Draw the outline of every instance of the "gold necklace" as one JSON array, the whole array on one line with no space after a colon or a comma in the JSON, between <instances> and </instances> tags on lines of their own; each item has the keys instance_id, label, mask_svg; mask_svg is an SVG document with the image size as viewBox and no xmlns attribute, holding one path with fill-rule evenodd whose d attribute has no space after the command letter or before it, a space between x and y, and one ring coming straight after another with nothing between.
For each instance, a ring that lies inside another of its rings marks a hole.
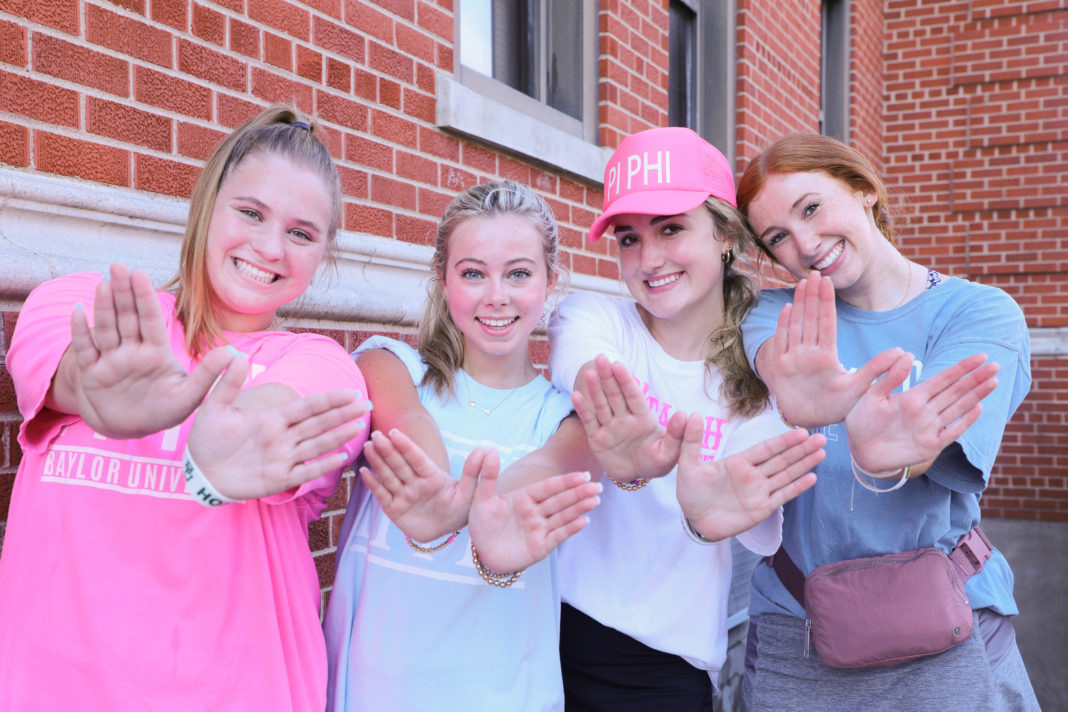
<instances>
[{"instance_id":1,"label":"gold necklace","mask_svg":"<svg viewBox=\"0 0 1068 712\"><path fill-rule=\"evenodd\" d=\"M911 283L913 270L911 261L906 258L906 262L908 270L908 277L905 291L900 301L892 308L896 309L905 303L911 288Z\"/></svg>"}]
</instances>

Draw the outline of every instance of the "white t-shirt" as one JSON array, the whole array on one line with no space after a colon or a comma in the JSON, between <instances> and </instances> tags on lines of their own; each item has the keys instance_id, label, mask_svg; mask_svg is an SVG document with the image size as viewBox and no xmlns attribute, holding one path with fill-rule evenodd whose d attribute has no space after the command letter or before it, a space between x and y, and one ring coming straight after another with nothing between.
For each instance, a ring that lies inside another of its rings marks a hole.
<instances>
[{"instance_id":1,"label":"white t-shirt","mask_svg":"<svg viewBox=\"0 0 1068 712\"><path fill-rule=\"evenodd\" d=\"M731 577L731 550L729 540L710 545L696 543L685 533L675 492L676 479L674 471L633 493L607 485L587 527L560 546L558 559L562 599L597 621L622 632L655 649L680 656L715 677L725 658L727 637L727 601ZM706 424L701 456L718 460L788 430L772 408L753 419L732 418L719 394L720 376L709 374L703 361L680 361L667 354L646 329L633 302L583 293L567 296L549 323L550 364L554 385L570 392L581 367L599 354L623 363L639 384L662 425L677 411L702 414ZM782 510L736 538L749 549L763 556L775 552L781 541Z\"/></svg>"}]
</instances>

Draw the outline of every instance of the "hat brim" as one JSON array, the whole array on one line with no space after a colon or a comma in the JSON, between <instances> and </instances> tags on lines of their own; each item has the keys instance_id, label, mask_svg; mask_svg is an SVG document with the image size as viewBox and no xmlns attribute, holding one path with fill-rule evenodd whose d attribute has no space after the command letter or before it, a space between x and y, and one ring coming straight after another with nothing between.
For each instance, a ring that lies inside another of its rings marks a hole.
<instances>
[{"instance_id":1,"label":"hat brim","mask_svg":"<svg viewBox=\"0 0 1068 712\"><path fill-rule=\"evenodd\" d=\"M671 190L649 190L620 197L600 216L593 223L587 237L590 242L597 241L605 232L615 216L623 214L662 215L675 215L686 212L703 203L711 194L703 191Z\"/></svg>"}]
</instances>

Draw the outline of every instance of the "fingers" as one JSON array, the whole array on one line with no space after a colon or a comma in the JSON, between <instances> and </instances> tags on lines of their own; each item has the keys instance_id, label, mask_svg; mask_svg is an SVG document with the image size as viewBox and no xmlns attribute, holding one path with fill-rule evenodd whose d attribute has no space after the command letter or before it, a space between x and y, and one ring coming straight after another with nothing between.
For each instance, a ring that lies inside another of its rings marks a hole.
<instances>
[{"instance_id":1,"label":"fingers","mask_svg":"<svg viewBox=\"0 0 1068 712\"><path fill-rule=\"evenodd\" d=\"M210 404L214 407L223 407L228 408L232 407L247 377L249 369L248 360L242 355L234 355L222 376L218 379L205 400L205 404Z\"/></svg>"},{"instance_id":2,"label":"fingers","mask_svg":"<svg viewBox=\"0 0 1068 712\"><path fill-rule=\"evenodd\" d=\"M190 406L194 407L203 400L223 371L235 363L236 355L231 351L221 346L207 353L190 375L187 384L188 391L187 395L190 401Z\"/></svg>"},{"instance_id":3,"label":"fingers","mask_svg":"<svg viewBox=\"0 0 1068 712\"><path fill-rule=\"evenodd\" d=\"M901 359L905 353L899 346L885 351L873 357L870 361L855 372L854 377L857 384L856 389L858 397L873 383L884 374Z\"/></svg>"},{"instance_id":4,"label":"fingers","mask_svg":"<svg viewBox=\"0 0 1068 712\"><path fill-rule=\"evenodd\" d=\"M681 454L682 444L689 418L685 412L681 411L675 411L669 420L665 430L664 436L661 441L663 454L666 459L677 462ZM702 419L702 431L703 433L704 423Z\"/></svg>"},{"instance_id":5,"label":"fingers","mask_svg":"<svg viewBox=\"0 0 1068 712\"><path fill-rule=\"evenodd\" d=\"M141 331L134 292L132 276L124 265L115 262L110 268L110 284L114 307L115 324L119 339L123 341L140 341Z\"/></svg>"},{"instance_id":6,"label":"fingers","mask_svg":"<svg viewBox=\"0 0 1068 712\"><path fill-rule=\"evenodd\" d=\"M698 413L692 413L686 420L678 458L680 469L684 466L697 464L700 460L701 443L704 431L704 421Z\"/></svg>"},{"instance_id":7,"label":"fingers","mask_svg":"<svg viewBox=\"0 0 1068 712\"><path fill-rule=\"evenodd\" d=\"M95 292L93 310L93 325L92 329L95 343L98 349L103 352L117 348L120 343L120 339L116 324L116 311L110 277L98 283Z\"/></svg>"},{"instance_id":8,"label":"fingers","mask_svg":"<svg viewBox=\"0 0 1068 712\"><path fill-rule=\"evenodd\" d=\"M341 448L348 442L357 438L363 430L364 424L358 420L346 419L346 422L313 437L301 440L292 451L297 462L309 462ZM347 452L341 451L342 460L338 467L344 464L350 457Z\"/></svg>"},{"instance_id":9,"label":"fingers","mask_svg":"<svg viewBox=\"0 0 1068 712\"><path fill-rule=\"evenodd\" d=\"M757 466L766 463L790 449L801 443L806 442L811 438L815 438L821 444L816 447L821 447L826 438L821 435L810 436L808 432L801 428L795 428L787 432L757 443L731 457L742 457L752 465Z\"/></svg>"},{"instance_id":10,"label":"fingers","mask_svg":"<svg viewBox=\"0 0 1068 712\"><path fill-rule=\"evenodd\" d=\"M380 431L372 433L363 450L363 455L384 487L395 495L399 493L407 482L414 478L406 460L397 453L389 440Z\"/></svg>"},{"instance_id":11,"label":"fingers","mask_svg":"<svg viewBox=\"0 0 1068 712\"><path fill-rule=\"evenodd\" d=\"M500 468L499 456L496 450L490 448L478 447L470 454L465 462L462 477L472 477L477 475L478 481L474 489L473 503L485 503L495 495ZM467 468L472 468L470 474Z\"/></svg>"},{"instance_id":12,"label":"fingers","mask_svg":"<svg viewBox=\"0 0 1068 712\"><path fill-rule=\"evenodd\" d=\"M807 279L799 282L795 288L793 305L790 311L790 317L788 331L788 339L787 350L801 344L803 339L804 329L805 297L806 297L808 281Z\"/></svg>"},{"instance_id":13,"label":"fingers","mask_svg":"<svg viewBox=\"0 0 1068 712\"><path fill-rule=\"evenodd\" d=\"M809 472L802 476L791 481L786 485L774 491L769 499L769 506L772 511L788 502L812 487L817 483L817 475L813 472Z\"/></svg>"},{"instance_id":14,"label":"fingers","mask_svg":"<svg viewBox=\"0 0 1068 712\"><path fill-rule=\"evenodd\" d=\"M130 275L130 281L136 310L135 315L138 320L138 336L142 341L158 346L168 344L168 338L162 311L156 292L147 273L141 270L135 270Z\"/></svg>"},{"instance_id":15,"label":"fingers","mask_svg":"<svg viewBox=\"0 0 1068 712\"><path fill-rule=\"evenodd\" d=\"M793 305L787 302L780 311L778 318L775 332L772 339L773 349L773 362L775 357L781 357L789 352L790 331L790 327L792 320Z\"/></svg>"},{"instance_id":16,"label":"fingers","mask_svg":"<svg viewBox=\"0 0 1068 712\"><path fill-rule=\"evenodd\" d=\"M382 482L381 482L369 468L365 467L359 467L359 475L361 480L387 513L391 509L394 496L392 491Z\"/></svg>"},{"instance_id":17,"label":"fingers","mask_svg":"<svg viewBox=\"0 0 1068 712\"><path fill-rule=\"evenodd\" d=\"M71 347L77 364L80 369L86 369L98 360L100 355L93 338L84 310L81 305L77 305L71 315Z\"/></svg>"},{"instance_id":18,"label":"fingers","mask_svg":"<svg viewBox=\"0 0 1068 712\"><path fill-rule=\"evenodd\" d=\"M623 407L621 412L628 414L641 414L649 410L648 402L637 382L630 374L622 362L614 362L611 366L611 373L623 398Z\"/></svg>"},{"instance_id":19,"label":"fingers","mask_svg":"<svg viewBox=\"0 0 1068 712\"><path fill-rule=\"evenodd\" d=\"M817 330L819 342L824 345L829 345L836 349L836 331L837 319L834 286L832 280L828 277L821 277L819 281L818 296L818 313Z\"/></svg>"},{"instance_id":20,"label":"fingers","mask_svg":"<svg viewBox=\"0 0 1068 712\"><path fill-rule=\"evenodd\" d=\"M886 398L896 389L903 384L911 372L915 356L907 352L902 352L893 362L881 378L874 382L870 387L868 393L877 398Z\"/></svg>"},{"instance_id":21,"label":"fingers","mask_svg":"<svg viewBox=\"0 0 1068 712\"><path fill-rule=\"evenodd\" d=\"M802 342L814 346L819 345L821 341L821 335L819 330L821 319L821 296L823 283L817 271L811 271L805 280ZM832 301L833 299L833 284L832 286Z\"/></svg>"}]
</instances>

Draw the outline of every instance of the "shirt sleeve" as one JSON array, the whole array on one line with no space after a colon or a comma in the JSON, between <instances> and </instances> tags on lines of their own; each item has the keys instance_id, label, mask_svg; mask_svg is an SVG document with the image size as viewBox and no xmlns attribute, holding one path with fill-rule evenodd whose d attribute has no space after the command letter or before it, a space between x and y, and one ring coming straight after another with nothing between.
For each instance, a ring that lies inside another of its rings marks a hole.
<instances>
[{"instance_id":1,"label":"shirt sleeve","mask_svg":"<svg viewBox=\"0 0 1068 712\"><path fill-rule=\"evenodd\" d=\"M789 431L778 415L777 409L773 407L741 424L728 438L725 444L724 457L729 457L768 439L775 437ZM736 539L752 552L762 556L773 554L781 545L782 537L783 512L780 506L763 521L737 536Z\"/></svg>"},{"instance_id":2,"label":"shirt sleeve","mask_svg":"<svg viewBox=\"0 0 1068 712\"><path fill-rule=\"evenodd\" d=\"M565 298L550 318L548 329L550 345L549 365L553 384L564 393L571 394L577 376L582 366L596 358L597 354L603 354L613 361L620 360L622 356L620 345L624 332L621 315L611 299L602 295L587 293L574 293Z\"/></svg>"},{"instance_id":3,"label":"shirt sleeve","mask_svg":"<svg viewBox=\"0 0 1068 712\"><path fill-rule=\"evenodd\" d=\"M779 315L784 305L792 300L793 289L777 289L766 289L761 291L757 303L745 318L741 325L744 349L751 366L756 371L755 360L759 347L774 335Z\"/></svg>"},{"instance_id":4,"label":"shirt sleeve","mask_svg":"<svg viewBox=\"0 0 1068 712\"><path fill-rule=\"evenodd\" d=\"M23 419L18 441L24 450L37 452L44 449L64 425L80 420L79 415L59 413L45 408L45 400L61 360L71 342L71 315L76 305L81 304L91 324L96 287L102 278L101 274L84 273L64 276L41 284L30 293L20 311L6 360L6 365L15 387L18 407Z\"/></svg>"},{"instance_id":5,"label":"shirt sleeve","mask_svg":"<svg viewBox=\"0 0 1068 712\"><path fill-rule=\"evenodd\" d=\"M926 475L951 490L966 493L981 492L985 486L999 449L1005 426L1030 389L1031 384L1029 335L1022 311L1012 298L999 289L977 285L971 286L955 299L954 308L947 310L929 336L920 381L925 381L969 356L983 352L1000 366L997 388L982 401L982 411L978 420L955 443L940 454Z\"/></svg>"}]
</instances>

